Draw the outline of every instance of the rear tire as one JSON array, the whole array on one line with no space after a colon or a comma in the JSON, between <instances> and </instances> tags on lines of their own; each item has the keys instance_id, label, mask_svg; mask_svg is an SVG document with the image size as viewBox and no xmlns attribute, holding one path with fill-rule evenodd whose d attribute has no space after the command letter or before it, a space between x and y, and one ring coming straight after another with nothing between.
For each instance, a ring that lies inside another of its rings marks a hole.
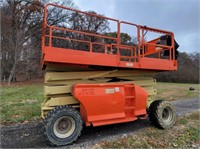
<instances>
[{"instance_id":1,"label":"rear tire","mask_svg":"<svg viewBox=\"0 0 200 149\"><path fill-rule=\"evenodd\" d=\"M44 133L46 137L49 141L51 145L55 145L58 146L71 144L72 142L76 141L79 136L81 135L82 127L83 123L80 115L78 111L75 109L71 107L65 105L63 106L59 106L54 108L53 110L49 111L47 115L44 120L44 126L43 124L44 129Z\"/></svg>"},{"instance_id":2,"label":"rear tire","mask_svg":"<svg viewBox=\"0 0 200 149\"><path fill-rule=\"evenodd\" d=\"M175 124L176 116L176 112L174 106L170 103L166 101L161 100L157 100L152 103L151 104L148 111L149 118L152 124L159 128L164 129L168 129L174 125Z\"/></svg>"}]
</instances>

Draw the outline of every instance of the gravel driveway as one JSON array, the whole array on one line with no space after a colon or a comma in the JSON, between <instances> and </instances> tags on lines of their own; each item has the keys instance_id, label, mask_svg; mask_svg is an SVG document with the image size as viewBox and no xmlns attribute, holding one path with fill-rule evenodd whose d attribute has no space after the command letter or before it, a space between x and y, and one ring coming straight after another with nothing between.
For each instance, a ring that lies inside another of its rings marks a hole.
<instances>
[{"instance_id":1,"label":"gravel driveway","mask_svg":"<svg viewBox=\"0 0 200 149\"><path fill-rule=\"evenodd\" d=\"M43 134L41 128L41 123L32 123L34 124L30 124L14 126L1 127L1 139L0 146L4 148L45 148L49 147L46 140L44 139ZM117 137L133 133L151 125L148 120L136 120L138 121L128 123L118 124L105 126L95 127L85 127L83 130L81 137L74 144L63 147L59 147L62 148L88 147L96 143L101 140L107 140L111 138ZM174 106L176 107L177 115L182 115L198 110L199 108L200 99L198 98L191 98L193 99L182 100L173 102Z\"/></svg>"}]
</instances>

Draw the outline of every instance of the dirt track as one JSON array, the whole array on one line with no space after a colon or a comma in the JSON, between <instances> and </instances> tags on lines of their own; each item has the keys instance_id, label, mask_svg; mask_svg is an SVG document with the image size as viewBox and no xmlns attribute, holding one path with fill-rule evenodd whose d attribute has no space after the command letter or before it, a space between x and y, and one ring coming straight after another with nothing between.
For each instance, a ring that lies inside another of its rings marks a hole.
<instances>
[{"instance_id":1,"label":"dirt track","mask_svg":"<svg viewBox=\"0 0 200 149\"><path fill-rule=\"evenodd\" d=\"M3 148L45 148L49 147L46 140L44 139L43 134L41 128L42 125L37 123L33 123L35 124L19 125L17 126L1 127L1 139L0 146ZM128 123L112 125L97 127L92 128L92 127L85 127L80 138L73 145L69 145L64 147L59 147L62 148L86 147L88 147L91 145L96 143L101 140L107 140L110 138L117 137L129 134L142 129L149 126L150 124L148 120L139 120L137 121ZM176 106L177 115L182 115L195 111L200 108L199 107L200 99L198 98L195 98L191 99L177 101L172 102Z\"/></svg>"}]
</instances>

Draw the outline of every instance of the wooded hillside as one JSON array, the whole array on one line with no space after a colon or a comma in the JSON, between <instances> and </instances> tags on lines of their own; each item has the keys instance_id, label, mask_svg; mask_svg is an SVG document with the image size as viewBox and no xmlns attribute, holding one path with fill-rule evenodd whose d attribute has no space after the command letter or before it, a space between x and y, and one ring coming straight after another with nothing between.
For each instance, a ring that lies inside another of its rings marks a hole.
<instances>
[{"instance_id":1,"label":"wooded hillside","mask_svg":"<svg viewBox=\"0 0 200 149\"><path fill-rule=\"evenodd\" d=\"M157 81L165 82L169 82L186 83L199 83L199 65L200 53L198 52L190 54L183 52L184 53L179 53L178 62L178 70L176 71L168 72L164 72L160 73L157 75L156 76Z\"/></svg>"}]
</instances>

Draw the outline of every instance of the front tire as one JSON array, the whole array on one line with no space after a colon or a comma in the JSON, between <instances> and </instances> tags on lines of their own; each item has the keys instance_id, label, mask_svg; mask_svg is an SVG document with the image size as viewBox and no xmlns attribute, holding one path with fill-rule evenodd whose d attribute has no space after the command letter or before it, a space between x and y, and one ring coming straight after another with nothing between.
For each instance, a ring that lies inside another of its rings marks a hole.
<instances>
[{"instance_id":1,"label":"front tire","mask_svg":"<svg viewBox=\"0 0 200 149\"><path fill-rule=\"evenodd\" d=\"M152 103L151 104L148 111L149 118L152 124L159 128L164 129L168 129L172 127L175 123L176 119L176 112L174 106L170 103L166 101L162 100L157 100Z\"/></svg>"},{"instance_id":2,"label":"front tire","mask_svg":"<svg viewBox=\"0 0 200 149\"><path fill-rule=\"evenodd\" d=\"M53 110L49 111L47 115L44 120L44 126L43 124L44 129L44 133L46 137L52 145L54 145L58 146L71 144L72 142L76 141L79 136L80 136L82 129L83 122L79 113L77 110L71 107L65 105L63 106L59 106L54 108Z\"/></svg>"}]
</instances>

